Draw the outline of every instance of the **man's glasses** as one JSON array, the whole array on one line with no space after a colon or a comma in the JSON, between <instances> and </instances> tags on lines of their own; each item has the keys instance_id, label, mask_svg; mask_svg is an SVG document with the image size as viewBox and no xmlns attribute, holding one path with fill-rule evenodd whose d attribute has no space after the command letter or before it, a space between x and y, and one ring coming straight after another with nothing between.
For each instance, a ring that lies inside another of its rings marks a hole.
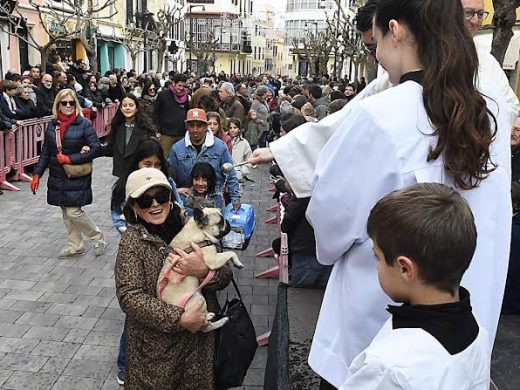
<instances>
[{"instance_id":1,"label":"man's glasses","mask_svg":"<svg viewBox=\"0 0 520 390\"><path fill-rule=\"evenodd\" d=\"M75 107L76 105L75 101L71 100L72 101L60 101L60 105L63 107L69 106L71 107Z\"/></svg>"},{"instance_id":2,"label":"man's glasses","mask_svg":"<svg viewBox=\"0 0 520 390\"><path fill-rule=\"evenodd\" d=\"M376 48L377 50L377 44L374 43L366 44L363 43L363 49L366 55L372 54L375 58Z\"/></svg>"},{"instance_id":3,"label":"man's glasses","mask_svg":"<svg viewBox=\"0 0 520 390\"><path fill-rule=\"evenodd\" d=\"M482 9L478 10L467 8L464 11L465 19L467 20L471 20L475 15L479 18L477 19L482 20L486 19L489 14L490 13Z\"/></svg>"},{"instance_id":4,"label":"man's glasses","mask_svg":"<svg viewBox=\"0 0 520 390\"><path fill-rule=\"evenodd\" d=\"M170 191L166 189L162 189L153 195L143 195L135 200L140 209L146 209L151 207L154 199L161 205L166 203L170 201Z\"/></svg>"}]
</instances>

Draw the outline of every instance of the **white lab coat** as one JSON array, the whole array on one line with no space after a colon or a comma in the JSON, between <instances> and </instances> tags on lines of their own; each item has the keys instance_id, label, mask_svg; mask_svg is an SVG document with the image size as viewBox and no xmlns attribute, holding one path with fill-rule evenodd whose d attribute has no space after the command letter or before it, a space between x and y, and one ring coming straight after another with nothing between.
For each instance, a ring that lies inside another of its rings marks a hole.
<instances>
[{"instance_id":1,"label":"white lab coat","mask_svg":"<svg viewBox=\"0 0 520 390\"><path fill-rule=\"evenodd\" d=\"M428 147L436 144L436 137L430 135L433 131L422 102L422 86L412 81L407 82L362 100L351 107L349 115L334 133L320 154L315 170L314 189L307 212L307 218L315 229L318 260L324 264L335 264L326 289L309 358L309 364L318 374L338 388L345 381L351 360L367 347L388 316L385 307L391 302L378 285L375 257L372 250L372 242L366 234L366 223L370 210L379 199L394 190L420 182L435 182L453 186L453 181L444 168L442 156L434 161L427 162ZM508 264L511 225L510 172L502 163L477 188L470 191L460 191L468 202L474 214L478 235L476 252L462 283L470 292L476 318L489 335L489 346L491 350L497 326ZM505 162L510 155L503 156L505 137L500 137L492 144L491 153L495 162ZM504 109L498 116L500 130L510 132L511 118ZM495 86L487 85L484 77L480 85L500 106L501 98L491 93ZM489 108L496 112L497 106L487 99Z\"/></svg>"},{"instance_id":2,"label":"white lab coat","mask_svg":"<svg viewBox=\"0 0 520 390\"><path fill-rule=\"evenodd\" d=\"M348 378L341 386L340 390L440 390L457 389L488 390L490 381L490 354L488 349L487 336L481 329L475 340L464 350L456 354L452 355L430 334L419 328L410 328L392 329L392 320L389 319L375 337L370 346L354 359L349 369Z\"/></svg>"}]
</instances>

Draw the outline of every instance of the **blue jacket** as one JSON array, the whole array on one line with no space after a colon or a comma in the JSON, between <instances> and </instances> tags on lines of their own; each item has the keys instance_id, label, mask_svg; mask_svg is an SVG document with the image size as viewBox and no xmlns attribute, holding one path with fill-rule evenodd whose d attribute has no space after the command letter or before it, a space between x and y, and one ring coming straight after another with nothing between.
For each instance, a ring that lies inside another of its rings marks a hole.
<instances>
[{"instance_id":1,"label":"blue jacket","mask_svg":"<svg viewBox=\"0 0 520 390\"><path fill-rule=\"evenodd\" d=\"M214 168L216 175L216 187L215 192L222 193L224 187L224 183L226 184L232 201L240 202L239 186L235 170L232 170L229 174L226 182L226 175L222 172L221 167L224 163L234 163L225 143L213 136L212 132L207 129L205 142L199 154L191 143L188 131L183 139L174 144L168 160L176 182L179 188L192 188L191 174L191 170L196 163L203 162L207 162Z\"/></svg>"},{"instance_id":2,"label":"blue jacket","mask_svg":"<svg viewBox=\"0 0 520 390\"><path fill-rule=\"evenodd\" d=\"M80 207L92 203L92 190L91 185L92 179L91 175L81 177L72 179L68 178L62 165L58 163L57 159L56 130L57 121L53 120L48 126L45 132L44 142L38 162L33 172L41 177L46 169L49 168L47 202L51 205L69 207ZM74 122L70 124L62 140L63 154L69 156L73 165L83 164L92 161L98 154L100 150L100 143L95 131L90 121L82 116L78 115ZM80 153L82 147L86 145L90 147L90 151L84 155Z\"/></svg>"}]
</instances>

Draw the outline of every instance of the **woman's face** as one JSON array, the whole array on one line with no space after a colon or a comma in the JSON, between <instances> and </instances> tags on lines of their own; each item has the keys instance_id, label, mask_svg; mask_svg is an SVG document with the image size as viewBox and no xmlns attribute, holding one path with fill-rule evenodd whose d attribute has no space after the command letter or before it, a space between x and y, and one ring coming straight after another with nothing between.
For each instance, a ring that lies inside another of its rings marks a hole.
<instances>
[{"instance_id":1,"label":"woman's face","mask_svg":"<svg viewBox=\"0 0 520 390\"><path fill-rule=\"evenodd\" d=\"M170 208L169 206L170 196L166 196L166 191L169 195L171 193L166 187L157 186L149 189L139 198L143 200L147 200L150 205L149 207L141 208L137 200L134 200L132 208L137 215L139 217L146 222L155 225L160 225L164 223L168 216ZM148 201L153 198L151 205ZM156 199L159 198L159 201Z\"/></svg>"},{"instance_id":2,"label":"woman's face","mask_svg":"<svg viewBox=\"0 0 520 390\"><path fill-rule=\"evenodd\" d=\"M404 25L400 24L394 20L389 22L390 30L384 35L378 27L374 25L373 30L374 39L377 46L376 53L376 58L385 70L388 72L390 81L393 84L398 84L403 73L402 70L402 57L400 47L404 42L397 37L403 34L399 30L404 29Z\"/></svg>"},{"instance_id":3,"label":"woman's face","mask_svg":"<svg viewBox=\"0 0 520 390\"><path fill-rule=\"evenodd\" d=\"M91 91L95 92L96 90L97 92L97 84L95 83L91 83L89 87Z\"/></svg>"},{"instance_id":4,"label":"woman's face","mask_svg":"<svg viewBox=\"0 0 520 390\"><path fill-rule=\"evenodd\" d=\"M130 119L134 117L137 112L136 102L132 99L127 97L122 100L121 106L121 110L123 114L126 119Z\"/></svg>"},{"instance_id":5,"label":"woman's face","mask_svg":"<svg viewBox=\"0 0 520 390\"><path fill-rule=\"evenodd\" d=\"M151 96L155 96L157 92L155 85L152 85L148 90L148 95Z\"/></svg>"},{"instance_id":6,"label":"woman's face","mask_svg":"<svg viewBox=\"0 0 520 390\"><path fill-rule=\"evenodd\" d=\"M72 115L76 110L76 104L74 98L70 95L64 95L61 99L59 103L59 110L62 114L67 115Z\"/></svg>"},{"instance_id":7,"label":"woman's face","mask_svg":"<svg viewBox=\"0 0 520 390\"><path fill-rule=\"evenodd\" d=\"M21 84L25 87L30 87L31 83L30 79L26 78L27 79L22 80Z\"/></svg>"},{"instance_id":8,"label":"woman's face","mask_svg":"<svg viewBox=\"0 0 520 390\"><path fill-rule=\"evenodd\" d=\"M217 135L219 131L219 125L217 119L213 117L209 118L208 119L208 128L212 131L213 135Z\"/></svg>"},{"instance_id":9,"label":"woman's face","mask_svg":"<svg viewBox=\"0 0 520 390\"><path fill-rule=\"evenodd\" d=\"M28 100L30 97L29 89L28 88L24 88L20 93L20 97L24 99L24 100Z\"/></svg>"},{"instance_id":10,"label":"woman's face","mask_svg":"<svg viewBox=\"0 0 520 390\"><path fill-rule=\"evenodd\" d=\"M199 195L204 196L207 194L208 188L208 182L206 178L200 177L195 177L193 180L193 187L195 192Z\"/></svg>"},{"instance_id":11,"label":"woman's face","mask_svg":"<svg viewBox=\"0 0 520 390\"><path fill-rule=\"evenodd\" d=\"M138 166L139 169L146 168L150 168L161 169L161 161L159 157L155 155L153 155L145 158L139 161Z\"/></svg>"},{"instance_id":12,"label":"woman's face","mask_svg":"<svg viewBox=\"0 0 520 390\"><path fill-rule=\"evenodd\" d=\"M230 122L229 125L229 135L233 138L239 135L240 134L240 130L238 126L235 124Z\"/></svg>"},{"instance_id":13,"label":"woman's face","mask_svg":"<svg viewBox=\"0 0 520 390\"><path fill-rule=\"evenodd\" d=\"M89 80L90 82L94 82L97 83L96 77L93 75L92 75Z\"/></svg>"}]
</instances>

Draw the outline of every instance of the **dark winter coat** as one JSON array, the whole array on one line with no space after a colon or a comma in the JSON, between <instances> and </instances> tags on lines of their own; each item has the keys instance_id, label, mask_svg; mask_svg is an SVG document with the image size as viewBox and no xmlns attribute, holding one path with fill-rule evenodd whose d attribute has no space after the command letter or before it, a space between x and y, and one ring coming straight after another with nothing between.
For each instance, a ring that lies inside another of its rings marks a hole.
<instances>
[{"instance_id":1,"label":"dark winter coat","mask_svg":"<svg viewBox=\"0 0 520 390\"><path fill-rule=\"evenodd\" d=\"M38 115L40 117L52 115L52 108L54 103L55 97L55 92L52 88L48 89L43 85L35 89L36 96L37 102L36 106Z\"/></svg>"},{"instance_id":2,"label":"dark winter coat","mask_svg":"<svg viewBox=\"0 0 520 390\"><path fill-rule=\"evenodd\" d=\"M117 177L126 177L129 173L128 171L131 167L135 154L144 139L156 136L153 132L141 128L136 124L133 129L128 145L125 145L126 141L126 133L125 124L123 123L117 128L111 130L115 132L114 141L108 143L105 153L106 156L113 157L113 167L112 174Z\"/></svg>"},{"instance_id":3,"label":"dark winter coat","mask_svg":"<svg viewBox=\"0 0 520 390\"><path fill-rule=\"evenodd\" d=\"M13 119L17 119L16 112L11 111L11 110L7 101L3 93L0 93L0 109L6 117Z\"/></svg>"},{"instance_id":4,"label":"dark winter coat","mask_svg":"<svg viewBox=\"0 0 520 390\"><path fill-rule=\"evenodd\" d=\"M316 254L316 243L313 229L305 217L305 213L309 204L310 198L303 198L301 199L294 197L287 203L281 226L281 231L288 234L289 248L289 253L294 252L309 254Z\"/></svg>"},{"instance_id":5,"label":"dark winter coat","mask_svg":"<svg viewBox=\"0 0 520 390\"><path fill-rule=\"evenodd\" d=\"M105 101L100 91L96 90L95 92L91 91L90 88L84 88L82 92L83 96L87 99L88 99L92 102L94 107L100 108L104 107L105 103Z\"/></svg>"},{"instance_id":6,"label":"dark winter coat","mask_svg":"<svg viewBox=\"0 0 520 390\"><path fill-rule=\"evenodd\" d=\"M36 118L38 116L37 113L36 106L30 98L26 100L18 96L15 99L17 106L17 118L21 120Z\"/></svg>"},{"instance_id":7,"label":"dark winter coat","mask_svg":"<svg viewBox=\"0 0 520 390\"><path fill-rule=\"evenodd\" d=\"M120 103L121 102L126 92L125 92L124 88L120 83L116 83L116 85L112 86L113 85L109 85L108 94L108 96L114 103L117 99Z\"/></svg>"},{"instance_id":8,"label":"dark winter coat","mask_svg":"<svg viewBox=\"0 0 520 390\"><path fill-rule=\"evenodd\" d=\"M52 120L45 131L44 144L37 164L33 172L42 177L46 169L49 168L49 177L47 183L48 190L47 195L47 202L51 205L69 207L80 207L92 203L91 175L81 177L72 179L68 178L62 165L58 163L57 159L56 130L57 120ZM92 161L94 157L98 155L100 150L100 142L90 121L82 116L78 116L75 120L68 128L62 140L63 154L69 156L73 165L77 165L87 163ZM82 147L86 145L90 147L90 152L83 154L80 153Z\"/></svg>"},{"instance_id":9,"label":"dark winter coat","mask_svg":"<svg viewBox=\"0 0 520 390\"><path fill-rule=\"evenodd\" d=\"M147 117L151 120L153 119L154 103L155 105L156 98L149 97L149 96L138 98L142 111L146 113Z\"/></svg>"},{"instance_id":10,"label":"dark winter coat","mask_svg":"<svg viewBox=\"0 0 520 390\"><path fill-rule=\"evenodd\" d=\"M156 126L160 134L171 136L184 136L186 131L185 126L185 121L187 113L189 109L189 102L187 101L181 104L176 102L173 94L168 88L159 93L154 105L153 114L153 118Z\"/></svg>"},{"instance_id":11,"label":"dark winter coat","mask_svg":"<svg viewBox=\"0 0 520 390\"><path fill-rule=\"evenodd\" d=\"M228 100L220 104L220 108L222 108L228 118L234 117L240 119L241 122L244 123L245 115L245 111L244 107L237 98L233 96Z\"/></svg>"},{"instance_id":12,"label":"dark winter coat","mask_svg":"<svg viewBox=\"0 0 520 390\"><path fill-rule=\"evenodd\" d=\"M126 315L127 352L125 390L215 390L213 369L214 359L215 332L204 333L198 332L194 334L180 329L178 323L183 312L181 308L166 303L158 299L156 294L157 280L168 252L166 243L159 237L150 233L140 224L130 225L121 238L115 266L116 293L121 307ZM215 291L225 288L231 279L231 271L228 264L217 271L213 279L202 291L207 303L208 311L215 311L218 307Z\"/></svg>"}]
</instances>

